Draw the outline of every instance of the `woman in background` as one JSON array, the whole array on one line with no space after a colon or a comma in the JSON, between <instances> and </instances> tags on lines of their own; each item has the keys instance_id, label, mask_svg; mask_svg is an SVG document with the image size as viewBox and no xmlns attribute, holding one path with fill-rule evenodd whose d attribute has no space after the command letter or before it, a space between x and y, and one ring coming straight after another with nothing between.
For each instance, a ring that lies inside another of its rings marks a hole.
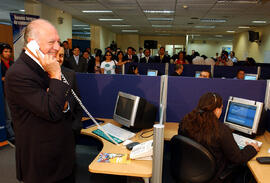
<instances>
[{"instance_id":1,"label":"woman in background","mask_svg":"<svg viewBox=\"0 0 270 183\"><path fill-rule=\"evenodd\" d=\"M214 177L211 182L222 182L219 178L222 172L230 165L235 164L239 165L244 164L257 154L259 148L257 144L253 143L247 144L241 151L236 143L233 137L231 129L223 123L219 122L219 118L222 112L223 105L222 98L218 94L214 93L206 93L200 97L199 102L196 108L191 112L184 116L179 126L178 134L188 137L194 140L202 145L208 149L216 159L216 163L217 171ZM238 173L237 175L244 177L243 172ZM243 170L243 168L239 168L239 170Z\"/></svg>"},{"instance_id":2,"label":"woman in background","mask_svg":"<svg viewBox=\"0 0 270 183\"><path fill-rule=\"evenodd\" d=\"M101 64L101 73L104 74L116 74L115 70L116 68L116 66L121 66L127 62L118 62L112 59L112 52L108 50L108 51L105 52L105 62L104 60Z\"/></svg>"},{"instance_id":3,"label":"woman in background","mask_svg":"<svg viewBox=\"0 0 270 183\"><path fill-rule=\"evenodd\" d=\"M95 58L94 60L90 60L88 63L88 72L91 73L101 74L101 67L100 69L101 63L102 51L99 49L98 48L95 52Z\"/></svg>"},{"instance_id":4,"label":"woman in background","mask_svg":"<svg viewBox=\"0 0 270 183\"><path fill-rule=\"evenodd\" d=\"M180 51L178 55L178 59L175 60L175 64L189 64L187 60L185 58L185 52L181 51Z\"/></svg>"}]
</instances>

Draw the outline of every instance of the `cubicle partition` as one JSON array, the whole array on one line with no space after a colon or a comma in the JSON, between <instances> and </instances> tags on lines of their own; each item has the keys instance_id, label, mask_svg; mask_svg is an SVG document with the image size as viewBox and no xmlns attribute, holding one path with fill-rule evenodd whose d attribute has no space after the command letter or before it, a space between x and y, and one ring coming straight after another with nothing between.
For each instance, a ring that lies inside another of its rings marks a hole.
<instances>
[{"instance_id":1,"label":"cubicle partition","mask_svg":"<svg viewBox=\"0 0 270 183\"><path fill-rule=\"evenodd\" d=\"M182 65L184 66L184 67L183 71L182 76L195 77L196 70L197 71L207 70L211 72L211 66L207 65L197 65L187 64ZM169 67L168 75L170 76L173 73L175 68L175 64L170 64Z\"/></svg>"},{"instance_id":2,"label":"cubicle partition","mask_svg":"<svg viewBox=\"0 0 270 183\"><path fill-rule=\"evenodd\" d=\"M151 70L158 70L158 75L164 75L165 73L165 64L163 63L126 63L125 66L125 74L128 74L128 70L131 65L136 65L138 66L139 74L142 75L147 75L147 71L150 69Z\"/></svg>"},{"instance_id":3,"label":"cubicle partition","mask_svg":"<svg viewBox=\"0 0 270 183\"><path fill-rule=\"evenodd\" d=\"M6 132L5 125L6 121L5 116L4 101L3 92L2 83L0 80L0 144L1 146L1 142L5 141L6 139ZM1 69L0 71L0 77L1 75ZM1 63L0 66L1 68Z\"/></svg>"},{"instance_id":4,"label":"cubicle partition","mask_svg":"<svg viewBox=\"0 0 270 183\"><path fill-rule=\"evenodd\" d=\"M91 114L95 117L106 118L113 118L113 114L117 95L119 91L128 93L145 98L148 101L158 107L160 98L160 77L139 76L131 75L117 75L95 74L87 74L77 73L77 77L78 85L82 99L83 103Z\"/></svg>"},{"instance_id":5,"label":"cubicle partition","mask_svg":"<svg viewBox=\"0 0 270 183\"><path fill-rule=\"evenodd\" d=\"M260 65L261 69L260 79L266 79L264 80L269 79L270 79L270 67L268 66L261 66Z\"/></svg>"},{"instance_id":6,"label":"cubicle partition","mask_svg":"<svg viewBox=\"0 0 270 183\"><path fill-rule=\"evenodd\" d=\"M221 78L223 77L228 78L232 78L236 77L237 73L238 70L241 69L245 71L245 73L256 74L257 74L257 67L255 66L232 66L234 67L230 66L214 66L214 77L217 78Z\"/></svg>"},{"instance_id":7,"label":"cubicle partition","mask_svg":"<svg viewBox=\"0 0 270 183\"><path fill-rule=\"evenodd\" d=\"M220 120L223 121L224 115L228 100L229 96L233 96L248 99L257 101L264 102L265 98L266 87L267 81L261 80L254 81L250 80L218 79L220 78L208 79L200 78L180 77L172 77L168 76L167 107L167 117L166 121L171 122L179 122L183 118L185 114L192 111L196 106L201 95L207 92L215 92L221 95L223 99L223 110L222 115Z\"/></svg>"}]
</instances>

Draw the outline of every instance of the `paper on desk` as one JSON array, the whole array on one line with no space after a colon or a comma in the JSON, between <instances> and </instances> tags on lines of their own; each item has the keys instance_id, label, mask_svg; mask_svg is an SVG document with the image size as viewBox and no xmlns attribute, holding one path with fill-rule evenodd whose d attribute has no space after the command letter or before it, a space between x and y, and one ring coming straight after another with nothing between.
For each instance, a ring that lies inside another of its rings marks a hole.
<instances>
[{"instance_id":1,"label":"paper on desk","mask_svg":"<svg viewBox=\"0 0 270 183\"><path fill-rule=\"evenodd\" d=\"M128 154L122 154L106 153L100 153L97 161L99 162L112 163L130 163L130 158L129 160Z\"/></svg>"}]
</instances>

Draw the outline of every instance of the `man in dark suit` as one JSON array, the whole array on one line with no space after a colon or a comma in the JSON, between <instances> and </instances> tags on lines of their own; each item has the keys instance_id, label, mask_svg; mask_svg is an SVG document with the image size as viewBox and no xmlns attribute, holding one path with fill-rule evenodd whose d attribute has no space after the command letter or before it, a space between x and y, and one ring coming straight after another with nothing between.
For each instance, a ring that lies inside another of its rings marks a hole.
<instances>
[{"instance_id":1,"label":"man in dark suit","mask_svg":"<svg viewBox=\"0 0 270 183\"><path fill-rule=\"evenodd\" d=\"M133 54L133 48L132 47L128 47L127 52L127 56L126 54L123 58L124 61L129 61L138 63L136 62L138 62L138 58L136 54Z\"/></svg>"},{"instance_id":2,"label":"man in dark suit","mask_svg":"<svg viewBox=\"0 0 270 183\"><path fill-rule=\"evenodd\" d=\"M6 85L5 90L13 121L16 140L16 171L18 180L27 183L50 183L54 182L61 183L75 183L73 171L75 162L75 151L74 140L72 130L72 116L69 108L70 86L61 81L61 69L59 63L57 62L56 55L59 49L59 37L56 29L48 21L41 19L32 21L26 28L24 37L26 46L17 60L9 70L6 75ZM27 46L30 41L35 41L38 43L40 52ZM41 51L45 56L41 57Z\"/></svg>"},{"instance_id":3,"label":"man in dark suit","mask_svg":"<svg viewBox=\"0 0 270 183\"><path fill-rule=\"evenodd\" d=\"M64 54L65 58L70 58L68 57L72 56L72 51L69 47L68 41L63 41L64 50Z\"/></svg>"},{"instance_id":4,"label":"man in dark suit","mask_svg":"<svg viewBox=\"0 0 270 183\"><path fill-rule=\"evenodd\" d=\"M85 58L84 57L80 57L80 51L79 47L74 47L73 50L73 56L72 56L65 60L64 65L64 66L73 70L76 72L87 72L88 66L88 64Z\"/></svg>"},{"instance_id":5,"label":"man in dark suit","mask_svg":"<svg viewBox=\"0 0 270 183\"><path fill-rule=\"evenodd\" d=\"M81 121L83 114L82 108L76 100L74 96L73 96L69 98L68 102L72 116L72 128L74 135L75 139L75 143L76 142L80 134L80 132L82 128L82 123ZM76 77L76 73L72 70L67 68L62 65L64 60L64 49L61 45L59 52L57 54L57 60L59 63L60 64L62 73L68 82L71 87L80 99L80 95L79 90L77 84Z\"/></svg>"},{"instance_id":6,"label":"man in dark suit","mask_svg":"<svg viewBox=\"0 0 270 183\"><path fill-rule=\"evenodd\" d=\"M144 55L146 56L140 59L140 63L154 63L154 60L150 55L151 52L150 49L146 48L144 51Z\"/></svg>"},{"instance_id":7,"label":"man in dark suit","mask_svg":"<svg viewBox=\"0 0 270 183\"><path fill-rule=\"evenodd\" d=\"M169 63L170 61L170 57L166 55L165 54L165 48L164 47L160 47L159 54L160 55L155 57L155 62L158 63Z\"/></svg>"}]
</instances>

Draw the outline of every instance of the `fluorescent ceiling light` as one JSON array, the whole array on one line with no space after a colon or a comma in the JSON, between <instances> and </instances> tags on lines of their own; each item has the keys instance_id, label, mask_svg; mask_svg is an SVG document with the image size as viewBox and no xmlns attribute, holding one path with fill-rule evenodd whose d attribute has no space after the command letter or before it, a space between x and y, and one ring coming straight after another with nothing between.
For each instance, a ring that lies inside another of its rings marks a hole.
<instances>
[{"instance_id":1,"label":"fluorescent ceiling light","mask_svg":"<svg viewBox=\"0 0 270 183\"><path fill-rule=\"evenodd\" d=\"M154 13L163 14L172 14L176 11L166 10L144 10L144 13L151 13L156 14Z\"/></svg>"},{"instance_id":2,"label":"fluorescent ceiling light","mask_svg":"<svg viewBox=\"0 0 270 183\"><path fill-rule=\"evenodd\" d=\"M263 24L267 23L267 21L257 20L251 22L254 23Z\"/></svg>"},{"instance_id":3,"label":"fluorescent ceiling light","mask_svg":"<svg viewBox=\"0 0 270 183\"><path fill-rule=\"evenodd\" d=\"M220 38L224 36L222 35L215 35L215 37L216 37Z\"/></svg>"},{"instance_id":4,"label":"fluorescent ceiling light","mask_svg":"<svg viewBox=\"0 0 270 183\"><path fill-rule=\"evenodd\" d=\"M219 23L223 23L228 21L225 19L200 19L201 22L208 22Z\"/></svg>"},{"instance_id":5,"label":"fluorescent ceiling light","mask_svg":"<svg viewBox=\"0 0 270 183\"><path fill-rule=\"evenodd\" d=\"M123 21L123 19L99 19L99 21Z\"/></svg>"},{"instance_id":6,"label":"fluorescent ceiling light","mask_svg":"<svg viewBox=\"0 0 270 183\"><path fill-rule=\"evenodd\" d=\"M165 28L172 27L172 25L152 25L152 27L163 28L164 27Z\"/></svg>"},{"instance_id":7,"label":"fluorescent ceiling light","mask_svg":"<svg viewBox=\"0 0 270 183\"><path fill-rule=\"evenodd\" d=\"M195 26L195 28L208 29L214 29L216 27L214 26Z\"/></svg>"},{"instance_id":8,"label":"fluorescent ceiling light","mask_svg":"<svg viewBox=\"0 0 270 183\"><path fill-rule=\"evenodd\" d=\"M247 29L251 27L247 26L239 26L238 28L243 29Z\"/></svg>"},{"instance_id":9,"label":"fluorescent ceiling light","mask_svg":"<svg viewBox=\"0 0 270 183\"><path fill-rule=\"evenodd\" d=\"M261 1L262 0L217 0L218 3L257 3Z\"/></svg>"},{"instance_id":10,"label":"fluorescent ceiling light","mask_svg":"<svg viewBox=\"0 0 270 183\"><path fill-rule=\"evenodd\" d=\"M88 32L72 32L72 34L76 34L85 35L90 35L92 33Z\"/></svg>"},{"instance_id":11,"label":"fluorescent ceiling light","mask_svg":"<svg viewBox=\"0 0 270 183\"><path fill-rule=\"evenodd\" d=\"M122 30L122 32L138 32L138 30Z\"/></svg>"},{"instance_id":12,"label":"fluorescent ceiling light","mask_svg":"<svg viewBox=\"0 0 270 183\"><path fill-rule=\"evenodd\" d=\"M83 13L112 13L112 11L110 10L82 10Z\"/></svg>"},{"instance_id":13,"label":"fluorescent ceiling light","mask_svg":"<svg viewBox=\"0 0 270 183\"><path fill-rule=\"evenodd\" d=\"M173 18L148 18L149 21L173 21Z\"/></svg>"},{"instance_id":14,"label":"fluorescent ceiling light","mask_svg":"<svg viewBox=\"0 0 270 183\"><path fill-rule=\"evenodd\" d=\"M24 9L22 9L18 11L22 12L26 12L25 11Z\"/></svg>"},{"instance_id":15,"label":"fluorescent ceiling light","mask_svg":"<svg viewBox=\"0 0 270 183\"><path fill-rule=\"evenodd\" d=\"M90 30L90 28L84 28L82 29L89 30Z\"/></svg>"},{"instance_id":16,"label":"fluorescent ceiling light","mask_svg":"<svg viewBox=\"0 0 270 183\"><path fill-rule=\"evenodd\" d=\"M235 31L230 30L228 31L225 32L231 33L235 33Z\"/></svg>"},{"instance_id":17,"label":"fluorescent ceiling light","mask_svg":"<svg viewBox=\"0 0 270 183\"><path fill-rule=\"evenodd\" d=\"M82 25L76 24L78 25L73 25L71 26L78 27L86 27L87 26L88 27L90 25Z\"/></svg>"},{"instance_id":18,"label":"fluorescent ceiling light","mask_svg":"<svg viewBox=\"0 0 270 183\"><path fill-rule=\"evenodd\" d=\"M112 27L130 27L132 25L112 25Z\"/></svg>"}]
</instances>

